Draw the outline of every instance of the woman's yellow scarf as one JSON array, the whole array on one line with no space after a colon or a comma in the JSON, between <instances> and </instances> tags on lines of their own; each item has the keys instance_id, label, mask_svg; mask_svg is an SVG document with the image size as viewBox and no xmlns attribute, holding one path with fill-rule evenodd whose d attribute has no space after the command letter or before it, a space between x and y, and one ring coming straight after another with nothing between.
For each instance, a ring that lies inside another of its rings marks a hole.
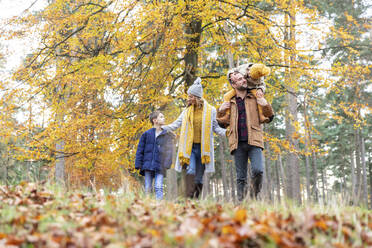
<instances>
[{"instance_id":1,"label":"woman's yellow scarf","mask_svg":"<svg viewBox=\"0 0 372 248\"><path fill-rule=\"evenodd\" d=\"M187 109L183 117L182 121L180 137L179 146L179 159L181 165L189 165L190 161L191 154L193 142L193 124L194 106L192 105L187 108ZM212 123L212 106L210 105L204 100L203 109L201 136L201 154L202 164L206 164L210 163L211 151L210 142L211 136L210 138L211 133Z\"/></svg>"}]
</instances>

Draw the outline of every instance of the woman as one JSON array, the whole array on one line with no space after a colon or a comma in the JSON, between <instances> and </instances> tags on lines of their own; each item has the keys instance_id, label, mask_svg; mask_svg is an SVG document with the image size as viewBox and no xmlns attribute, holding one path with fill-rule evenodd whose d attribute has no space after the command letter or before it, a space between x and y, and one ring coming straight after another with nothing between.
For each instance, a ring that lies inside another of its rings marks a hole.
<instances>
[{"instance_id":1,"label":"woman","mask_svg":"<svg viewBox=\"0 0 372 248\"><path fill-rule=\"evenodd\" d=\"M208 104L206 100L202 98L203 94L203 89L201 83L201 79L197 78L187 91L188 95L187 106L176 120L171 124L162 127L164 130L173 131L181 127L180 140L179 139L178 153L175 167L176 171L181 171L182 167L186 167L186 196L190 198L198 198L200 197L203 185L203 178L204 172L211 173L215 172L214 163L214 145L213 132L222 136L226 135L226 129L219 127L216 118L216 110L212 105Z\"/></svg>"}]
</instances>

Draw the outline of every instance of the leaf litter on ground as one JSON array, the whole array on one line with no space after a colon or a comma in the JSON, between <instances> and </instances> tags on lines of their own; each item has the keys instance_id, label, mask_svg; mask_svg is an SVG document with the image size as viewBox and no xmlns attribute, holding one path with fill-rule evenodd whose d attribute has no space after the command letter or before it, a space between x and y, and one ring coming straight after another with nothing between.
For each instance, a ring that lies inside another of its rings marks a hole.
<instances>
[{"instance_id":1,"label":"leaf litter on ground","mask_svg":"<svg viewBox=\"0 0 372 248\"><path fill-rule=\"evenodd\" d=\"M12 187L0 186L0 247L138 247L299 247L372 247L372 212L357 208L341 208L333 210L318 207L310 208L290 207L286 209L261 202L246 203L239 206L228 203L223 204L212 201L157 201L150 197L132 193L117 195L74 191L68 192L42 184L22 183Z\"/></svg>"}]
</instances>

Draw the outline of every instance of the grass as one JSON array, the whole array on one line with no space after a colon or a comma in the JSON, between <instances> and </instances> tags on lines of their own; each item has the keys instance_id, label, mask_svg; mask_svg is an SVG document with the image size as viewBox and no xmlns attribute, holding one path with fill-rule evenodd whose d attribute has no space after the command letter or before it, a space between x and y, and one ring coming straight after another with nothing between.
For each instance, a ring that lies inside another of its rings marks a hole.
<instances>
[{"instance_id":1,"label":"grass","mask_svg":"<svg viewBox=\"0 0 372 248\"><path fill-rule=\"evenodd\" d=\"M20 247L66 247L75 245L77 247L233 247L245 246L250 247L366 247L372 245L372 213L367 209L356 207L308 205L301 207L287 201L286 204L269 204L259 201L246 202L241 205L235 205L231 203L218 203L211 199L196 201L180 199L173 201L157 201L141 192L137 193L129 192L121 194L93 194L87 191L77 191L67 192L53 185L37 185L24 183L24 184L8 188L1 186L0 195L0 246L11 244Z\"/></svg>"}]
</instances>

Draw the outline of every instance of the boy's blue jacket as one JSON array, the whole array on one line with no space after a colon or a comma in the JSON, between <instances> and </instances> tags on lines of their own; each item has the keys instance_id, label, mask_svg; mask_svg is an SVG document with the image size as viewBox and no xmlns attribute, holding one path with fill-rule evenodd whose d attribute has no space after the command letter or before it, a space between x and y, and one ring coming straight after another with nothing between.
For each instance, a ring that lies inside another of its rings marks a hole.
<instances>
[{"instance_id":1,"label":"boy's blue jacket","mask_svg":"<svg viewBox=\"0 0 372 248\"><path fill-rule=\"evenodd\" d=\"M147 170L154 171L165 175L165 171L170 168L172 163L173 149L173 143L175 135L172 132L164 130L155 139L155 128L151 128L141 135L136 154L135 164L135 168L140 170L140 174L144 176L144 171Z\"/></svg>"}]
</instances>

